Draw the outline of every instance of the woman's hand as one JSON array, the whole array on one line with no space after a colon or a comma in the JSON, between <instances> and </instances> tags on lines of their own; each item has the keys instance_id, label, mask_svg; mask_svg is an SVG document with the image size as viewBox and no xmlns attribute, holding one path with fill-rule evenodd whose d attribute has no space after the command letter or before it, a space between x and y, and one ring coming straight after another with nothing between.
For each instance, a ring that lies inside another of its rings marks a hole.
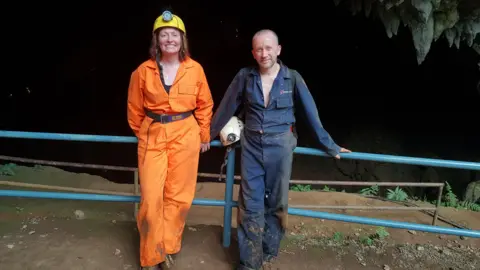
<instances>
[{"instance_id":1,"label":"woman's hand","mask_svg":"<svg viewBox=\"0 0 480 270\"><path fill-rule=\"evenodd\" d=\"M210 148L210 143L201 143L201 153L203 153L209 150Z\"/></svg>"}]
</instances>

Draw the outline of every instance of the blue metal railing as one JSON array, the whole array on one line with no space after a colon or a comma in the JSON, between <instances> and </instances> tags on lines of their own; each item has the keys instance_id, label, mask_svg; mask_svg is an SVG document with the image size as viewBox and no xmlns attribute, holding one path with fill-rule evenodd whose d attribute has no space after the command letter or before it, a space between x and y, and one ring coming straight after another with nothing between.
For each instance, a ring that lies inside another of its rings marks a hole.
<instances>
[{"instance_id":1,"label":"blue metal railing","mask_svg":"<svg viewBox=\"0 0 480 270\"><path fill-rule=\"evenodd\" d=\"M339 221L394 228L413 230L435 233L480 238L480 230L469 230L404 222L393 221L347 215L329 213L302 209L289 208L288 214L303 216ZM364 153L341 153L342 159L351 159L417 165L473 170L480 170L480 163L476 162L472 162L445 160L376 154ZM233 200L233 194L235 159L235 148L228 153L227 164L225 196L224 201L205 199L194 199L193 204L207 206L224 206L223 244L224 248L230 246L231 232L232 208L237 206L237 202ZM136 143L137 139L133 137L77 134L45 133L10 131L0 131L0 138L36 139L49 140L81 141L119 143ZM0 190L0 196L42 198L82 200L108 201L127 202L139 202L139 196L104 195L94 194L29 191L15 190ZM300 154L329 157L326 153L320 150L301 147L297 147L293 152ZM215 147L222 147L219 141L213 141L211 145Z\"/></svg>"}]
</instances>

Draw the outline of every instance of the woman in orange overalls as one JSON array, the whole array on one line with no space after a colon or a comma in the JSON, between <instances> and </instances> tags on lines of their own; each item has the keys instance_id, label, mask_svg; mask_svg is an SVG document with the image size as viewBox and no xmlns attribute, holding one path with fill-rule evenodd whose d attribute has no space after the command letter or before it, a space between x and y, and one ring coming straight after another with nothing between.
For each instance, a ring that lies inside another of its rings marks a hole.
<instances>
[{"instance_id":1,"label":"woman in orange overalls","mask_svg":"<svg viewBox=\"0 0 480 270\"><path fill-rule=\"evenodd\" d=\"M181 240L187 214L191 206L195 194L199 154L208 150L210 146L210 123L212 115L213 101L203 68L200 64L189 57L185 26L182 19L166 10L154 23L152 43L150 51L151 58L143 63L132 73L128 93L128 123L138 139L138 160L141 196L140 207L137 218L137 224L140 234L140 262L143 269L155 269L159 265L166 269L174 263L172 256L181 250Z\"/></svg>"}]
</instances>

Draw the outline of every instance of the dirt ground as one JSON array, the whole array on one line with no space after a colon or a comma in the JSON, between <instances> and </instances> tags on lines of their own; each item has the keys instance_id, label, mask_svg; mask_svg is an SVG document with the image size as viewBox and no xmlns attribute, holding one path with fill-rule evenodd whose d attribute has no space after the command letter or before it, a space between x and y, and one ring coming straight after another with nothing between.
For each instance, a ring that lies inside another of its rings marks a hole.
<instances>
[{"instance_id":1,"label":"dirt ground","mask_svg":"<svg viewBox=\"0 0 480 270\"><path fill-rule=\"evenodd\" d=\"M133 216L134 203L101 202L0 197L0 269L93 269L138 269L138 234ZM289 216L289 231L282 244L281 254L272 269L422 269L480 269L480 239L467 238L387 228L381 231L389 233L382 239L367 236L375 234L379 227L293 216ZM206 207L194 206L189 215L185 231L183 247L177 263L177 269L233 269L238 258L235 239L236 222L233 217L232 243L230 248L222 248L223 209L219 207ZM112 183L98 176L70 173L53 167L16 167L14 176L0 176L0 181L21 182L126 192L133 192L133 186ZM369 205L388 206L394 204L350 194L331 192L290 192L291 205L323 204L334 205ZM415 211L380 211L326 210L330 212L427 224L431 224L431 216ZM446 208L441 208L440 215L473 229L480 230L480 213ZM196 198L223 199L224 183L198 183ZM21 189L1 185L0 189ZM450 226L441 221L438 226ZM239 189L235 186L235 198Z\"/></svg>"}]
</instances>

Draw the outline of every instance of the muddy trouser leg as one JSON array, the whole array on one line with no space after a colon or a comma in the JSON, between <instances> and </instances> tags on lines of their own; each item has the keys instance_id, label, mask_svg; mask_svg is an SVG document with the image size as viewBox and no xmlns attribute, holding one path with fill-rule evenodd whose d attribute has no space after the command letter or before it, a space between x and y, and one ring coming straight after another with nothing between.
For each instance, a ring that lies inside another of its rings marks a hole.
<instances>
[{"instance_id":1,"label":"muddy trouser leg","mask_svg":"<svg viewBox=\"0 0 480 270\"><path fill-rule=\"evenodd\" d=\"M164 261L166 256L163 240L164 231L163 214L163 197L165 181L167 177L167 166L168 160L165 148L162 144L157 144L156 141L163 141L165 138L165 128L159 124L153 124L150 130L150 138L155 138L149 140L147 146L145 138L140 137L138 145L138 154L139 172L141 195L140 206L137 218L137 225L140 235L140 263L142 267L152 267ZM146 125L141 125L145 128Z\"/></svg>"},{"instance_id":2,"label":"muddy trouser leg","mask_svg":"<svg viewBox=\"0 0 480 270\"><path fill-rule=\"evenodd\" d=\"M288 200L289 182L291 178L291 173L293 158L293 150L298 142L291 131L285 133L269 136L265 136L263 141L264 147L264 163L266 175L265 178L265 223L263 239L263 260L268 261L277 256L279 251L280 243L287 227L288 207Z\"/></svg>"},{"instance_id":3,"label":"muddy trouser leg","mask_svg":"<svg viewBox=\"0 0 480 270\"><path fill-rule=\"evenodd\" d=\"M239 265L237 269L242 270L259 269L262 265L262 259L263 255L262 246L262 239L264 224L264 196L265 184L264 179L265 173L263 167L263 153L261 140L261 136L258 135L242 136L241 145L242 145L241 164L241 173L242 177L239 194L238 203L237 229L240 260Z\"/></svg>"}]
</instances>

